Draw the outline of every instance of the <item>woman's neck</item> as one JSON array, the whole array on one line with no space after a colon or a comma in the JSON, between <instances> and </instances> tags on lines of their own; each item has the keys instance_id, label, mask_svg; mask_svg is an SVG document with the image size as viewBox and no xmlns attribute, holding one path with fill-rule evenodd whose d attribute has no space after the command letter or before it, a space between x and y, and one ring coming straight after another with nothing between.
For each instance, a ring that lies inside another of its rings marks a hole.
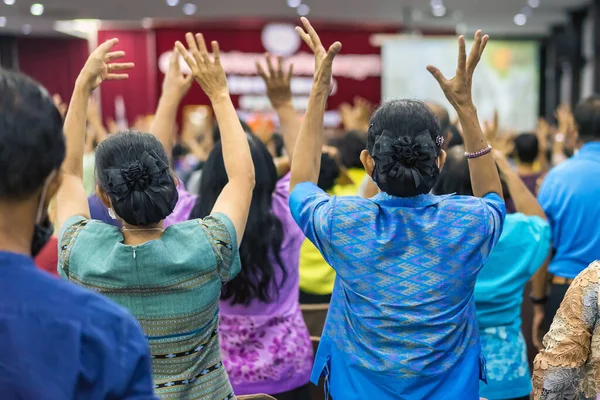
<instances>
[{"instance_id":1,"label":"woman's neck","mask_svg":"<svg viewBox=\"0 0 600 400\"><path fill-rule=\"evenodd\" d=\"M150 225L142 226L136 226L128 224L124 222L123 225L122 232L124 239L124 243L128 245L135 246L143 244L149 241L159 239L162 235L164 231L164 221L158 222L160 223Z\"/></svg>"}]
</instances>

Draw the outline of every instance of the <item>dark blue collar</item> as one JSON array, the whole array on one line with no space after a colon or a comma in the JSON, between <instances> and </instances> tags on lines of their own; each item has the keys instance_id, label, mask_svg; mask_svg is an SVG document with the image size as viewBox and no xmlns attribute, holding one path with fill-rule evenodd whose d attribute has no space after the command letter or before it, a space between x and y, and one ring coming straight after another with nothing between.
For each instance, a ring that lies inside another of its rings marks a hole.
<instances>
[{"instance_id":1,"label":"dark blue collar","mask_svg":"<svg viewBox=\"0 0 600 400\"><path fill-rule=\"evenodd\" d=\"M412 197L396 197L383 192L381 192L372 199L377 204L400 207L415 208L422 208L437 204L454 195L436 196L430 193Z\"/></svg>"},{"instance_id":2,"label":"dark blue collar","mask_svg":"<svg viewBox=\"0 0 600 400\"><path fill-rule=\"evenodd\" d=\"M29 256L24 255L5 251L0 251L0 267L10 267L35 266L33 259Z\"/></svg>"}]
</instances>

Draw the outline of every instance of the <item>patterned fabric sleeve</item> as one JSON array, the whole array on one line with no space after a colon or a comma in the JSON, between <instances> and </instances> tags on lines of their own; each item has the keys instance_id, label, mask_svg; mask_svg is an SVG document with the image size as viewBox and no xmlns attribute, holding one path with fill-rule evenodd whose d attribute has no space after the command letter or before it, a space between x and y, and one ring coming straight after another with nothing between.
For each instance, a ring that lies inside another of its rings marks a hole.
<instances>
[{"instance_id":1,"label":"patterned fabric sleeve","mask_svg":"<svg viewBox=\"0 0 600 400\"><path fill-rule=\"evenodd\" d=\"M217 259L217 271L222 282L225 283L235 278L241 269L241 263L239 257L239 251L237 247L237 239L235 229L230 219L225 214L213 214L202 220L198 220L211 243L215 255Z\"/></svg>"},{"instance_id":2,"label":"patterned fabric sleeve","mask_svg":"<svg viewBox=\"0 0 600 400\"><path fill-rule=\"evenodd\" d=\"M335 203L335 197L330 196L316 185L313 183L301 183L295 187L290 196L290 209L294 219L304 234L315 246L320 251L324 258L330 265L335 266L331 259L333 255L333 250L331 244L331 234L333 214Z\"/></svg>"},{"instance_id":3,"label":"patterned fabric sleeve","mask_svg":"<svg viewBox=\"0 0 600 400\"><path fill-rule=\"evenodd\" d=\"M595 399L600 389L599 363L591 358L593 347L600 345L597 339L593 340L595 324L598 319L598 300L600 263L596 262L591 265L576 278L568 290L551 326L550 330L544 339L544 348L536 358L534 364L533 384L534 388L534 399L552 400Z\"/></svg>"},{"instance_id":4,"label":"patterned fabric sleeve","mask_svg":"<svg viewBox=\"0 0 600 400\"><path fill-rule=\"evenodd\" d=\"M69 261L71 252L78 236L89 220L81 216L71 216L65 223L61 229L58 244L58 272L60 276L66 279L69 279Z\"/></svg>"}]
</instances>

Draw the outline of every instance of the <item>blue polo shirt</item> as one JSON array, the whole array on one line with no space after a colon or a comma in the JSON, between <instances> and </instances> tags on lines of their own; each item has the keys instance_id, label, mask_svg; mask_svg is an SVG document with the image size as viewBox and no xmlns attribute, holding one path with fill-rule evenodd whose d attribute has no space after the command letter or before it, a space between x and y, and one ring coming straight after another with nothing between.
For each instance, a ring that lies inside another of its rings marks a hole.
<instances>
[{"instance_id":1,"label":"blue polo shirt","mask_svg":"<svg viewBox=\"0 0 600 400\"><path fill-rule=\"evenodd\" d=\"M551 226L553 247L556 252L549 267L549 272L557 276L568 278L574 278L592 262L600 258L600 142L592 142L583 146L575 156L559 165L550 171L545 179L539 192L538 199L547 216Z\"/></svg>"}]
</instances>

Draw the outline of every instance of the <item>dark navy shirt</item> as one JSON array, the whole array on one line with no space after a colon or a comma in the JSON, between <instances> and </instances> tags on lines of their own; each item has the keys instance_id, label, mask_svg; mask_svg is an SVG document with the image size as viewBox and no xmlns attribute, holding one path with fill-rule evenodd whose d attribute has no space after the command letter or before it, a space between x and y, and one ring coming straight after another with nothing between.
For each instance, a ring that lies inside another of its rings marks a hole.
<instances>
[{"instance_id":1,"label":"dark navy shirt","mask_svg":"<svg viewBox=\"0 0 600 400\"><path fill-rule=\"evenodd\" d=\"M38 270L30 257L0 251L0 399L34 399L38 400L83 399L154 399L149 348L138 322L122 308L102 296L58 279Z\"/></svg>"}]
</instances>

